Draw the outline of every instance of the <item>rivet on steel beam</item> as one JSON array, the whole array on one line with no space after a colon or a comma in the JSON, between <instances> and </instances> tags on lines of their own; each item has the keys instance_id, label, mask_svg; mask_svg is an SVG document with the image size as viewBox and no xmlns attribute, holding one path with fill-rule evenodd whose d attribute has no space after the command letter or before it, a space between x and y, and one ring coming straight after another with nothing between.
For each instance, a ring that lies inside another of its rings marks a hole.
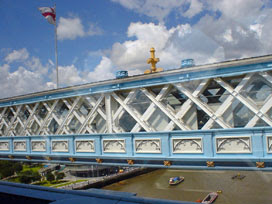
<instances>
[{"instance_id":1,"label":"rivet on steel beam","mask_svg":"<svg viewBox=\"0 0 272 204\"><path fill-rule=\"evenodd\" d=\"M98 158L96 158L96 162L98 163L102 163L104 161L102 159Z\"/></svg>"},{"instance_id":2,"label":"rivet on steel beam","mask_svg":"<svg viewBox=\"0 0 272 204\"><path fill-rule=\"evenodd\" d=\"M75 158L70 157L69 159L71 162L75 162Z\"/></svg>"},{"instance_id":3,"label":"rivet on steel beam","mask_svg":"<svg viewBox=\"0 0 272 204\"><path fill-rule=\"evenodd\" d=\"M164 161L164 166L171 166L172 164L172 162L170 161Z\"/></svg>"},{"instance_id":4,"label":"rivet on steel beam","mask_svg":"<svg viewBox=\"0 0 272 204\"><path fill-rule=\"evenodd\" d=\"M256 167L259 168L264 168L265 167L265 163L263 162L256 162Z\"/></svg>"},{"instance_id":5,"label":"rivet on steel beam","mask_svg":"<svg viewBox=\"0 0 272 204\"><path fill-rule=\"evenodd\" d=\"M208 167L214 167L214 162L212 161L208 161L206 162L207 166Z\"/></svg>"},{"instance_id":6,"label":"rivet on steel beam","mask_svg":"<svg viewBox=\"0 0 272 204\"><path fill-rule=\"evenodd\" d=\"M134 160L127 160L127 161L129 165L133 165L134 164Z\"/></svg>"}]
</instances>

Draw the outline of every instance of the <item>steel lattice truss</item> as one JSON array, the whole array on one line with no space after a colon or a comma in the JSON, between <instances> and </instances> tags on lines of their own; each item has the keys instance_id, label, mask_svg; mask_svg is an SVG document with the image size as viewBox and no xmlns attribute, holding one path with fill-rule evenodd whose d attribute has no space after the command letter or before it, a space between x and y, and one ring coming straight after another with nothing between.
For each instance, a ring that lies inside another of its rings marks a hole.
<instances>
[{"instance_id":1,"label":"steel lattice truss","mask_svg":"<svg viewBox=\"0 0 272 204\"><path fill-rule=\"evenodd\" d=\"M272 126L272 77L270 72L261 72L226 78L215 78L190 81L179 83L166 84L162 86L155 86L97 94L50 100L36 103L19 105L0 108L0 136L37 135L48 135L106 133L139 132L153 132L160 131L210 129L221 129L241 127L249 127Z\"/></svg>"}]
</instances>

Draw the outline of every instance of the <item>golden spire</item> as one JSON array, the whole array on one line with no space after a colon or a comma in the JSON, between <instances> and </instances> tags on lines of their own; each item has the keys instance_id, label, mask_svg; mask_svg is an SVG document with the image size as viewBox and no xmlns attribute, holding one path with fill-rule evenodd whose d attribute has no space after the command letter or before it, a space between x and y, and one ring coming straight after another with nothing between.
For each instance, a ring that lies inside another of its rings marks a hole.
<instances>
[{"instance_id":1,"label":"golden spire","mask_svg":"<svg viewBox=\"0 0 272 204\"><path fill-rule=\"evenodd\" d=\"M163 68L156 68L156 63L159 62L159 58L155 58L155 49L152 47L150 50L151 56L152 57L147 60L148 65L149 64L151 64L151 70L149 69L144 72L146 74L157 72L163 71Z\"/></svg>"}]
</instances>

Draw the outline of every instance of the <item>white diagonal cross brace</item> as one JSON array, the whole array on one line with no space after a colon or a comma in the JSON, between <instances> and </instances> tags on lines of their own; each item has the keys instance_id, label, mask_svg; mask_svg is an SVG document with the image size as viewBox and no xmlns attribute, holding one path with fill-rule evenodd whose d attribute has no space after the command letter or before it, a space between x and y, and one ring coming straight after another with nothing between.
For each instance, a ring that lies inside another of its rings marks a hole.
<instances>
[{"instance_id":1,"label":"white diagonal cross brace","mask_svg":"<svg viewBox=\"0 0 272 204\"><path fill-rule=\"evenodd\" d=\"M189 97L182 105L176 115L176 118L178 118L182 119L190 109L193 105L194 104L192 100ZM198 86L195 90L192 95L195 97L197 97L205 90L209 83L209 79L205 79L200 82ZM166 128L167 131L173 130L175 126L173 121L170 121Z\"/></svg>"},{"instance_id":2,"label":"white diagonal cross brace","mask_svg":"<svg viewBox=\"0 0 272 204\"><path fill-rule=\"evenodd\" d=\"M97 105L97 108L95 112L91 115L89 121L88 120L88 124L85 125L80 132L80 133L84 133L85 130L89 130L88 131L96 133L96 130L95 130L87 125L90 124L91 124L94 119L95 119L98 114L106 121L106 114L104 110L102 110L102 108L100 106L104 98L105 97L100 98L102 99L100 103L99 102L98 107L97 104L97 102L95 98L93 96L89 95L86 98L85 96L85 100L88 101L88 102L93 108L96 107ZM103 94L100 96L104 96ZM88 117L87 115L86 117Z\"/></svg>"},{"instance_id":3,"label":"white diagonal cross brace","mask_svg":"<svg viewBox=\"0 0 272 204\"><path fill-rule=\"evenodd\" d=\"M80 132L81 134L87 124L91 118L91 116L93 120L96 117L93 117L100 104L104 98L104 95L101 95L99 99L97 100L95 105L94 105L92 109L86 117L80 128L79 128L77 132L79 134Z\"/></svg>"},{"instance_id":4,"label":"white diagonal cross brace","mask_svg":"<svg viewBox=\"0 0 272 204\"><path fill-rule=\"evenodd\" d=\"M31 127L32 121L35 119L33 119L35 116L35 112L37 109L40 103L38 101L34 106L32 110L29 106L29 105L26 104L25 106L27 110L28 110L30 114L28 118L25 123L24 127L23 134L27 134L26 133L30 135L31 135L28 129L28 127Z\"/></svg>"},{"instance_id":5,"label":"white diagonal cross brace","mask_svg":"<svg viewBox=\"0 0 272 204\"><path fill-rule=\"evenodd\" d=\"M235 99L235 97L231 95L229 95L216 111L215 114L219 116L222 116L225 112L232 104L232 103ZM254 74L247 74L236 87L234 90L238 93L243 90L243 89L248 83ZM205 123L205 125L201 128L204 129L210 129L212 126L214 122L211 118ZM213 79L216 81L217 83L217 79Z\"/></svg>"},{"instance_id":6,"label":"white diagonal cross brace","mask_svg":"<svg viewBox=\"0 0 272 204\"><path fill-rule=\"evenodd\" d=\"M218 78L215 80L231 94L235 97L242 103L250 109L255 114L262 119L268 124L271 126L272 126L272 122L270 118L268 117L263 113L259 111L255 104L251 104L253 103L238 93L230 86L226 83L220 78Z\"/></svg>"},{"instance_id":7,"label":"white diagonal cross brace","mask_svg":"<svg viewBox=\"0 0 272 204\"><path fill-rule=\"evenodd\" d=\"M11 130L16 127L13 125L16 119L18 114L20 111L22 107L22 105L19 105L19 106L15 112L12 107L10 107L10 111L12 111L14 116L10 122L8 128L7 132L9 135L10 130L12 132Z\"/></svg>"},{"instance_id":8,"label":"white diagonal cross brace","mask_svg":"<svg viewBox=\"0 0 272 204\"><path fill-rule=\"evenodd\" d=\"M148 120L154 112L156 109L157 108L155 104L151 102L149 106L141 117L140 119L147 122ZM171 85L170 86L169 84L164 86L156 97L156 100L159 101L162 99L169 93ZM139 132L141 128L141 127L137 122L133 128L132 128L131 132Z\"/></svg>"},{"instance_id":9,"label":"white diagonal cross brace","mask_svg":"<svg viewBox=\"0 0 272 204\"><path fill-rule=\"evenodd\" d=\"M183 130L190 130L190 128L185 124L181 121L177 119L170 109L164 106L161 102L157 101L154 95L151 91L147 91L147 89L143 88L141 89L142 91L152 102L153 103L165 114L174 122L175 122L175 124Z\"/></svg>"},{"instance_id":10,"label":"white diagonal cross brace","mask_svg":"<svg viewBox=\"0 0 272 204\"><path fill-rule=\"evenodd\" d=\"M43 105L47 108L48 112L46 116L42 122L38 131L37 134L41 134L40 133L44 128L47 124L49 119L50 119L50 117L53 112L53 111L55 108L59 100L55 100L51 108L44 102L43 101Z\"/></svg>"},{"instance_id":11,"label":"white diagonal cross brace","mask_svg":"<svg viewBox=\"0 0 272 204\"><path fill-rule=\"evenodd\" d=\"M143 121L138 117L139 113L138 114L134 112L135 110L134 111L125 104L120 98L121 97L118 97L113 91L112 95L115 100L122 106L123 106L123 107L134 119L137 122L148 132L155 131L152 127L150 127L147 125L146 125L144 121Z\"/></svg>"},{"instance_id":12,"label":"white diagonal cross brace","mask_svg":"<svg viewBox=\"0 0 272 204\"><path fill-rule=\"evenodd\" d=\"M80 96L76 98L73 103L71 107L70 105L67 101L67 100L64 99L63 101L68 108L69 110L65 117L58 128L56 132L56 134L59 134L60 133L67 122L68 119L74 110L79 101L80 101L81 97Z\"/></svg>"},{"instance_id":13,"label":"white diagonal cross brace","mask_svg":"<svg viewBox=\"0 0 272 204\"><path fill-rule=\"evenodd\" d=\"M258 110L262 113L265 114L271 109L272 105L272 95L269 95L266 100L265 99L263 106ZM254 115L254 117L250 120L246 126L247 127L254 127L259 119L258 115ZM260 75L264 78L271 84L272 80L272 78L266 71L265 73L261 73L258 75Z\"/></svg>"},{"instance_id":14,"label":"white diagonal cross brace","mask_svg":"<svg viewBox=\"0 0 272 204\"><path fill-rule=\"evenodd\" d=\"M119 106L119 107L114 114L113 119L113 121L118 120L119 117L120 119L125 112L125 108L124 110L123 106ZM123 98L123 103L126 104L135 97L136 93L137 93L138 89L134 89L130 91L128 95L124 100Z\"/></svg>"},{"instance_id":15,"label":"white diagonal cross brace","mask_svg":"<svg viewBox=\"0 0 272 204\"><path fill-rule=\"evenodd\" d=\"M210 117L218 123L221 127L226 128L231 128L231 126L224 122L224 120L216 115L215 114L213 110L206 104L204 103L199 99L194 96L193 95L190 91L181 84L179 83L180 84L175 84L175 87L179 89L184 94L189 98L199 107Z\"/></svg>"}]
</instances>

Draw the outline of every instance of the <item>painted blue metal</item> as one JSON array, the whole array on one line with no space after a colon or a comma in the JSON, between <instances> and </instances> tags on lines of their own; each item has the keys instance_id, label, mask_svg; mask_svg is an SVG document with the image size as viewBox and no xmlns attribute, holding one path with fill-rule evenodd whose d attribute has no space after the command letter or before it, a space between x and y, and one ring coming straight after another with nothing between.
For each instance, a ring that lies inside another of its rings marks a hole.
<instances>
[{"instance_id":1,"label":"painted blue metal","mask_svg":"<svg viewBox=\"0 0 272 204\"><path fill-rule=\"evenodd\" d=\"M272 169L272 153L268 149L267 141L268 137L272 135L272 127L265 127L263 128L249 128L225 129L215 130L193 131L180 131L148 133L149 132L113 134L102 134L66 135L32 136L5 137L1 137L0 141L9 141L10 149L0 152L0 159L22 161L29 161L25 156L30 156L32 162L44 162L67 163L72 163L68 160L69 156L75 159L74 163L83 164L97 164L96 158L103 159L103 165L108 165L129 166L127 160L133 160L135 166L164 167L164 161L172 161L171 167L174 168L223 169L252 169L256 170L256 162L265 162L265 167L261 169ZM216 138L228 138L233 137L249 137L251 147L249 152L236 152L228 153L217 152L216 142ZM173 148L172 139L179 138L191 138L193 134L194 139L201 138L203 143L203 151L195 153L174 153ZM136 151L135 140L145 140L147 139L156 139L160 141L161 147L159 152L144 153ZM119 139L125 141L125 152L104 152L102 142L106 139ZM86 139L91 139L95 141L95 152L75 152L75 140ZM65 152L56 152L52 151L52 141L63 140L68 141L69 145L69 151ZM46 151L42 152L31 152L31 141L39 140L43 139L47 142L46 147ZM14 151L12 145L14 141L21 141L25 139L27 146L26 151ZM206 161L215 161L215 167L207 167ZM47 161L46 156L53 160Z\"/></svg>"},{"instance_id":2,"label":"painted blue metal","mask_svg":"<svg viewBox=\"0 0 272 204\"><path fill-rule=\"evenodd\" d=\"M92 203L109 204L139 204L143 203L148 204L193 204L193 202L172 201L170 200L147 198L140 197L134 196L137 194L109 191L103 190L79 191L65 190L45 187L32 185L23 184L6 182L0 181L0 185L1 203L24 203L33 204L40 203L63 204L72 204L77 203L88 204Z\"/></svg>"},{"instance_id":3,"label":"painted blue metal","mask_svg":"<svg viewBox=\"0 0 272 204\"><path fill-rule=\"evenodd\" d=\"M183 68L195 66L194 60L192 59L185 59L181 61L181 68Z\"/></svg>"},{"instance_id":4,"label":"painted blue metal","mask_svg":"<svg viewBox=\"0 0 272 204\"><path fill-rule=\"evenodd\" d=\"M152 86L173 83L184 82L192 80L204 79L208 78L221 77L234 76L248 73L257 72L267 71L272 70L272 66L271 62L264 62L266 63L251 64L239 66L229 67L225 67L200 69L194 69L190 68L186 69L181 69L177 72L168 71L157 74L150 75L152 77L145 78L145 75L139 79L139 76L135 77L130 77L129 80L123 79L115 80L111 80L107 82L99 84L100 83L95 83L96 85L89 84L86 89L86 85L78 86L74 89L70 88L68 92L66 88L64 89L54 90L47 92L42 93L42 91L39 96L30 96L18 97L21 99L15 99L5 100L0 103L0 107L12 106L13 105L26 104L44 101L63 98L99 93L102 93L128 89L135 88L147 87Z\"/></svg>"},{"instance_id":5,"label":"painted blue metal","mask_svg":"<svg viewBox=\"0 0 272 204\"><path fill-rule=\"evenodd\" d=\"M116 78L119 79L128 77L128 71L117 71L116 74Z\"/></svg>"}]
</instances>

